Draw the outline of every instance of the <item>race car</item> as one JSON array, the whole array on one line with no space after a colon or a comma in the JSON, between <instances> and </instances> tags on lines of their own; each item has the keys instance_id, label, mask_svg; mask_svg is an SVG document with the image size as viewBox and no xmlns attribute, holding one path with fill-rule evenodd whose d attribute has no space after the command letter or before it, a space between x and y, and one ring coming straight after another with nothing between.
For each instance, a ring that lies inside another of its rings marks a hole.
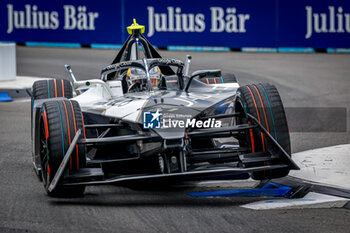
<instances>
[{"instance_id":1,"label":"race car","mask_svg":"<svg viewBox=\"0 0 350 233\"><path fill-rule=\"evenodd\" d=\"M34 83L32 89L32 153L34 170L41 179L47 193L51 196L70 196L83 195L86 186L106 184L133 185L148 183L160 185L192 180L227 179L246 179L265 180L287 176L291 169L299 169L291 158L291 151L289 131L283 104L275 86L267 83L240 86L233 75L228 76L219 70L198 70L189 75L190 55L183 61L176 59L163 58L143 35L145 28L135 22L127 28L130 35L112 63L103 69L98 79L77 81L70 66L65 65L73 82L63 79L40 80Z\"/></svg>"}]
</instances>

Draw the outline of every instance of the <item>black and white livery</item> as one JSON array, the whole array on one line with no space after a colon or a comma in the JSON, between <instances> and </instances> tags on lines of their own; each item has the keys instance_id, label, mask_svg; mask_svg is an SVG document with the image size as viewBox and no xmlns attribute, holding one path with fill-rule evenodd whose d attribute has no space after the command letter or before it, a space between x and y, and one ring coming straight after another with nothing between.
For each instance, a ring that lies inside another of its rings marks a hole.
<instances>
[{"instance_id":1,"label":"black and white livery","mask_svg":"<svg viewBox=\"0 0 350 233\"><path fill-rule=\"evenodd\" d=\"M70 67L65 65L73 81L56 79L37 81L32 88L32 148L34 169L41 179L48 194L52 196L83 195L86 185L112 184L135 185L148 182L160 184L191 180L226 179L246 179L250 177L257 180L271 179L286 176L291 169L300 169L291 159L291 152L289 132L286 117L281 99L275 86L266 83L240 86L233 75L227 75L219 70L198 70L189 75L190 56L186 57L185 62L175 59L162 58L159 54L143 35L144 27L135 23L128 28L130 36L111 64L103 69L99 79L77 81Z\"/></svg>"}]
</instances>

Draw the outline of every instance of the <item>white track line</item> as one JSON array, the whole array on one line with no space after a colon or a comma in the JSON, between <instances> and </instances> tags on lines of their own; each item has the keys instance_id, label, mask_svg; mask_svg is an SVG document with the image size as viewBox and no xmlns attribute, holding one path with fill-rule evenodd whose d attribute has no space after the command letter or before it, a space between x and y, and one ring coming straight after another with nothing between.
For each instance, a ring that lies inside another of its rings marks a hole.
<instances>
[{"instance_id":1,"label":"white track line","mask_svg":"<svg viewBox=\"0 0 350 233\"><path fill-rule=\"evenodd\" d=\"M10 102L13 103L22 103L31 102L31 99L29 98L15 98L14 101Z\"/></svg>"},{"instance_id":2,"label":"white track line","mask_svg":"<svg viewBox=\"0 0 350 233\"><path fill-rule=\"evenodd\" d=\"M316 208L340 208L347 204L350 200L345 198L337 197L313 192L309 192L304 198L296 199L279 199L260 201L247 204L241 206L241 207L251 209L257 210L280 209L293 209Z\"/></svg>"},{"instance_id":3,"label":"white track line","mask_svg":"<svg viewBox=\"0 0 350 233\"><path fill-rule=\"evenodd\" d=\"M38 80L42 80L49 79L51 78L38 77L22 76L18 76L17 75L16 80L6 81L0 81L0 89L22 89L31 88L34 82Z\"/></svg>"}]
</instances>

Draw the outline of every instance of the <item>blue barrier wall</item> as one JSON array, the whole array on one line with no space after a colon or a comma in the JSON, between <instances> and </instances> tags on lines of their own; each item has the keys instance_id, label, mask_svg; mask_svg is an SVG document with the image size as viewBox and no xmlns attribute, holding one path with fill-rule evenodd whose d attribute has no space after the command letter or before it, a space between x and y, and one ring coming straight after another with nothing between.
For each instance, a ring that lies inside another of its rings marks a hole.
<instances>
[{"instance_id":1,"label":"blue barrier wall","mask_svg":"<svg viewBox=\"0 0 350 233\"><path fill-rule=\"evenodd\" d=\"M127 36L126 27L132 23L132 18L136 18L139 23L146 26L146 35L152 43L158 46L178 45L197 46L223 46L232 48L251 47L290 47L335 48L350 48L350 1L344 0L296 0L292 1L274 0L256 0L188 1L182 0L166 1L156 0L148 1L133 0L135 1L117 0L112 1L104 0L95 1L59 0L52 1L32 0L0 0L0 41L31 42L58 42L87 44L122 44Z\"/></svg>"},{"instance_id":2,"label":"blue barrier wall","mask_svg":"<svg viewBox=\"0 0 350 233\"><path fill-rule=\"evenodd\" d=\"M331 0L327 1L321 0L302 0L286 1L280 0L278 3L278 16L275 18L279 25L277 32L278 33L277 40L279 47L293 46L296 47L309 47L318 48L337 47L350 48L350 0Z\"/></svg>"}]
</instances>

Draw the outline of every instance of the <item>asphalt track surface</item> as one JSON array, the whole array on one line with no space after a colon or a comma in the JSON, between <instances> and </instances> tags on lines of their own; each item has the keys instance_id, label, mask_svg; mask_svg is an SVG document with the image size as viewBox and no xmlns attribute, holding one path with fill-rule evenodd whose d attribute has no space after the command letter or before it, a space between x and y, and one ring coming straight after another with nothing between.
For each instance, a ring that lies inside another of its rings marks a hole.
<instances>
[{"instance_id":1,"label":"asphalt track surface","mask_svg":"<svg viewBox=\"0 0 350 233\"><path fill-rule=\"evenodd\" d=\"M350 232L350 210L342 208L338 209L273 210L257 211L240 208L240 205L259 200L262 198L196 198L188 196L189 192L198 191L198 188L152 189L133 190L128 188L112 186L88 187L83 198L66 199L52 198L46 196L44 189L32 170L31 159L30 120L30 102L18 102L0 103L0 232ZM337 54L264 54L224 53L200 53L190 52L193 57L191 70L199 69L220 68L226 71L235 73L241 85L259 82L269 82L275 84L279 90L286 107L346 107L348 117L350 106L350 56ZM25 76L54 77L68 78L63 65L70 64L77 78L82 79L98 78L100 70L111 62L116 52L108 50L39 48L17 47L17 74ZM350 143L349 130L345 132L331 133L292 133L292 148L294 152L331 145ZM172 57L184 59L186 52L175 52L161 51L164 57ZM307 116L299 116L301 120ZM338 119L330 119L330 123Z\"/></svg>"}]
</instances>

